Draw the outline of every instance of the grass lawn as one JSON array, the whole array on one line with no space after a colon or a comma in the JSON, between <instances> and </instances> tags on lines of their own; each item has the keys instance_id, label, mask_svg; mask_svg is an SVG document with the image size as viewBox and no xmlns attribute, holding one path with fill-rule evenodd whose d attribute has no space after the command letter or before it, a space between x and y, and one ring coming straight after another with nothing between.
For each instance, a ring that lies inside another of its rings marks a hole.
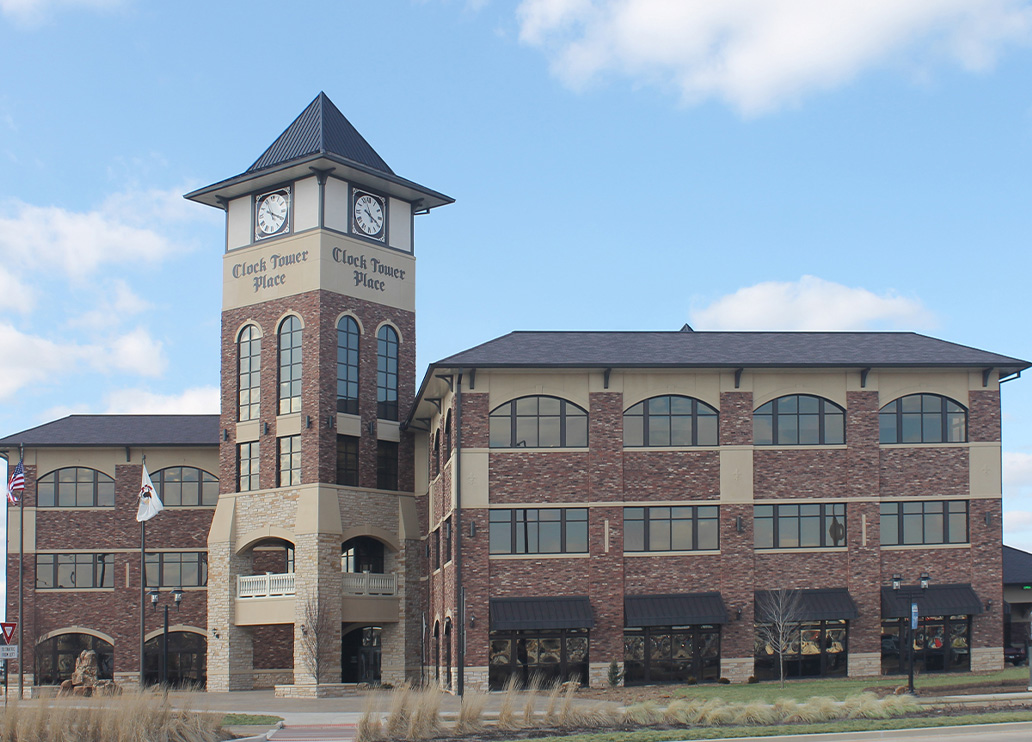
<instances>
[{"instance_id":1,"label":"grass lawn","mask_svg":"<svg viewBox=\"0 0 1032 742\"><path fill-rule=\"evenodd\" d=\"M229 713L224 716L221 722L222 727L233 726L274 725L278 722L283 720L282 717L271 715Z\"/></svg>"},{"instance_id":2,"label":"grass lawn","mask_svg":"<svg viewBox=\"0 0 1032 742\"><path fill-rule=\"evenodd\" d=\"M533 742L664 742L671 740L697 740L810 733L814 734L844 732L953 726L976 724L1032 721L1032 711L1003 711L957 716L944 716L925 718L873 719L844 721L805 725L747 726L695 728L663 731L646 729L623 732L594 733L535 738Z\"/></svg>"},{"instance_id":3,"label":"grass lawn","mask_svg":"<svg viewBox=\"0 0 1032 742\"><path fill-rule=\"evenodd\" d=\"M727 702L761 700L769 703L781 698L804 700L816 695L825 696L838 700L861 692L866 688L904 685L908 682L906 676L881 676L861 679L812 679L787 681L782 689L776 680L752 684L734 684L730 685L710 684L677 687L673 692L674 697L699 698L719 698ZM915 689L919 695L949 694L942 689L952 686L983 683L992 687L1002 681L1028 679L1029 671L1027 667L1011 667L999 672L983 674L966 673L923 675L915 677Z\"/></svg>"}]
</instances>

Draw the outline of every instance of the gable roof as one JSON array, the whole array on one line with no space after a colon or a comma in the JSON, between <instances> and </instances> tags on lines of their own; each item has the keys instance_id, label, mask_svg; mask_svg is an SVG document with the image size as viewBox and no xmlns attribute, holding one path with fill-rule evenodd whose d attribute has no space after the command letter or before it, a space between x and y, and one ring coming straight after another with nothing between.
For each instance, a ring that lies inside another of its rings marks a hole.
<instances>
[{"instance_id":1,"label":"gable roof","mask_svg":"<svg viewBox=\"0 0 1032 742\"><path fill-rule=\"evenodd\" d=\"M569 332L517 331L450 356L433 365L440 367L707 367L886 367L990 367L1013 373L1029 367L1029 362L909 332L709 332L671 331L621 332L603 331Z\"/></svg>"},{"instance_id":2,"label":"gable roof","mask_svg":"<svg viewBox=\"0 0 1032 742\"><path fill-rule=\"evenodd\" d=\"M22 445L29 447L111 446L187 446L194 447L217 446L219 442L219 415L71 415L0 439L0 447L15 447Z\"/></svg>"},{"instance_id":3,"label":"gable roof","mask_svg":"<svg viewBox=\"0 0 1032 742\"><path fill-rule=\"evenodd\" d=\"M1002 571L1004 584L1032 584L1032 553L1027 552L1007 545L1003 545Z\"/></svg>"},{"instance_id":4,"label":"gable roof","mask_svg":"<svg viewBox=\"0 0 1032 742\"><path fill-rule=\"evenodd\" d=\"M325 94L321 92L309 105L256 161L248 168L247 173L252 173L279 165L314 154L331 154L385 174L395 175L390 168Z\"/></svg>"}]
</instances>

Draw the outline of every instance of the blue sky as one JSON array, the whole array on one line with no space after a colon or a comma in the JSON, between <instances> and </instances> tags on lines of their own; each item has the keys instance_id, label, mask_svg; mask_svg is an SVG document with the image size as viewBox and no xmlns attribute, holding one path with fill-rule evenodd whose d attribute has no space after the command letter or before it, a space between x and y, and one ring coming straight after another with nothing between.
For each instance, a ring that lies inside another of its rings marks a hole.
<instances>
[{"instance_id":1,"label":"blue sky","mask_svg":"<svg viewBox=\"0 0 1032 742\"><path fill-rule=\"evenodd\" d=\"M895 0L680 2L653 0L435 0L383 2L144 2L140 0L0 0L0 361L0 434L6 435L72 412L216 412L217 402L222 213L182 200L182 193L244 171L322 89L398 174L455 197L456 203L417 219L419 366L514 329L678 329L686 320L698 329L909 329L1024 359L1032 359L1028 304L1029 236L1032 232L1032 4L1015 0ZM1004 385L1005 541L1032 550L1032 375Z\"/></svg>"}]
</instances>

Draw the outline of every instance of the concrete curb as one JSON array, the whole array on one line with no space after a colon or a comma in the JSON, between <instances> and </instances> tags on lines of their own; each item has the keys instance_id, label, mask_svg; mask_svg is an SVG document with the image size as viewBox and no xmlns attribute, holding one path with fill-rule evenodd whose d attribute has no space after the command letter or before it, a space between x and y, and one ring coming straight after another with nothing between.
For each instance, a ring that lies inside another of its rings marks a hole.
<instances>
[{"instance_id":1,"label":"concrete curb","mask_svg":"<svg viewBox=\"0 0 1032 742\"><path fill-rule=\"evenodd\" d=\"M273 734L284 726L283 721L278 721L275 726L266 733L248 737L236 738L231 742L267 742L271 738Z\"/></svg>"}]
</instances>

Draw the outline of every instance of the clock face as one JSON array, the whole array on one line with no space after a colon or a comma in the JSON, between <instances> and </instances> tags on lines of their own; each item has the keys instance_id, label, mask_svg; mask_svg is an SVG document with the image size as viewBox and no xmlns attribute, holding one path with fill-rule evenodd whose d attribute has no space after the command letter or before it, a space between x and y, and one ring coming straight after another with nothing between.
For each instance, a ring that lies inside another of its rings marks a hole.
<instances>
[{"instance_id":1,"label":"clock face","mask_svg":"<svg viewBox=\"0 0 1032 742\"><path fill-rule=\"evenodd\" d=\"M384 234L385 212L383 199L371 194L356 191L353 203L353 225L358 232L367 236L382 239Z\"/></svg>"},{"instance_id":2,"label":"clock face","mask_svg":"<svg viewBox=\"0 0 1032 742\"><path fill-rule=\"evenodd\" d=\"M281 190L260 196L256 203L256 235L259 239L277 234L285 230L289 209L289 191Z\"/></svg>"}]
</instances>

